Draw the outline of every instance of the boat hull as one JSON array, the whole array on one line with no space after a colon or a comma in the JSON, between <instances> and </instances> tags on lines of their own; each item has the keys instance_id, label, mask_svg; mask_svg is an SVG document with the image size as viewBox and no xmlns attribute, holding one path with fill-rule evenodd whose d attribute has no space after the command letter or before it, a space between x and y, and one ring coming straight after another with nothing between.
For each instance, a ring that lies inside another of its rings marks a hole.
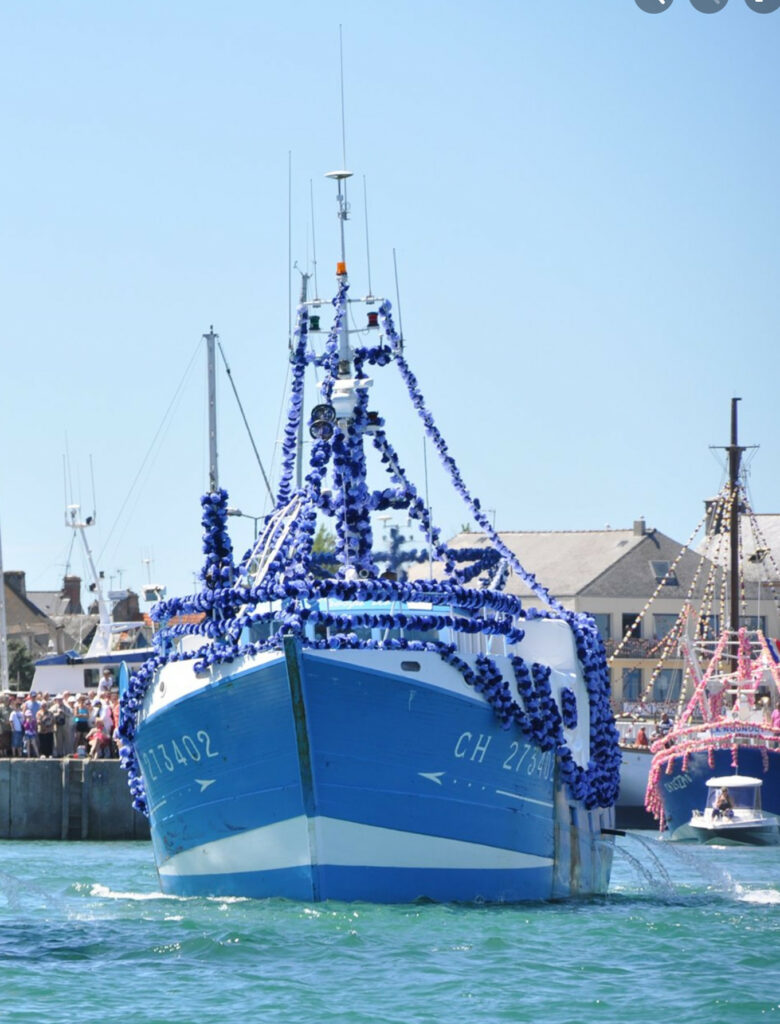
<instances>
[{"instance_id":1,"label":"boat hull","mask_svg":"<svg viewBox=\"0 0 780 1024\"><path fill-rule=\"evenodd\" d=\"M416 900L510 902L602 893L608 888L613 846L602 830L614 826L613 808L588 810L568 797L552 753L544 753L516 730L505 731L486 702L467 688L459 675L429 651L390 657L381 652L306 652L292 639L281 653L231 665L150 711L139 721L135 743L148 800L152 837L162 891L173 894L404 902ZM163 668L158 686L173 684L188 664Z\"/></svg>"},{"instance_id":2,"label":"boat hull","mask_svg":"<svg viewBox=\"0 0 780 1024\"><path fill-rule=\"evenodd\" d=\"M649 748L643 749L621 746L622 760L620 770L620 787L615 809L617 827L623 829L649 829L657 826L653 818L645 808L645 798L652 757Z\"/></svg>"},{"instance_id":3,"label":"boat hull","mask_svg":"<svg viewBox=\"0 0 780 1024\"><path fill-rule=\"evenodd\" d=\"M780 844L780 836L777 820L773 819L746 825L737 825L722 824L707 827L698 825L692 822L690 826L696 840L706 844L719 844L724 843L746 845L771 846Z\"/></svg>"},{"instance_id":4,"label":"boat hull","mask_svg":"<svg viewBox=\"0 0 780 1024\"><path fill-rule=\"evenodd\" d=\"M737 750L738 769L734 766L731 749L720 749L690 753L684 768L682 755L671 760L671 772L662 767L657 784L662 801L669 838L673 840L694 840L698 838L690 824L693 813L705 806L707 795L706 781L714 776L727 776L736 772L762 779L762 806L766 813L780 817L780 751L766 750L767 771L761 749L757 747L739 746Z\"/></svg>"}]
</instances>

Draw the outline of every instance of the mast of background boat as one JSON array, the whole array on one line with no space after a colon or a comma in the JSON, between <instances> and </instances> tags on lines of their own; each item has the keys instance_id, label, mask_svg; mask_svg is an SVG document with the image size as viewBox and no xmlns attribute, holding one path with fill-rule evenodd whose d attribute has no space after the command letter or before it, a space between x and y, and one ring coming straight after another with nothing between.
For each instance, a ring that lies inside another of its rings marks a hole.
<instances>
[{"instance_id":1,"label":"mast of background boat","mask_svg":"<svg viewBox=\"0 0 780 1024\"><path fill-rule=\"evenodd\" d=\"M66 525L79 532L98 603L99 627L110 627L111 621L111 610L103 594L100 577L96 569L91 551L86 536L86 530L95 524L95 516L89 516L82 522L77 517L81 507L77 505L70 505L66 510Z\"/></svg>"},{"instance_id":2,"label":"mast of background boat","mask_svg":"<svg viewBox=\"0 0 780 1024\"><path fill-rule=\"evenodd\" d=\"M739 628L739 541L740 530L739 518L740 506L738 485L742 453L746 449L738 445L737 404L741 399L732 397L731 412L731 442L727 449L729 457L729 473L731 506L730 511L730 628L735 631Z\"/></svg>"},{"instance_id":3,"label":"mast of background boat","mask_svg":"<svg viewBox=\"0 0 780 1024\"><path fill-rule=\"evenodd\" d=\"M0 536L0 687L4 693L9 691L9 670L7 640L7 625L5 599L5 584L2 557L2 542Z\"/></svg>"},{"instance_id":4,"label":"mast of background boat","mask_svg":"<svg viewBox=\"0 0 780 1024\"><path fill-rule=\"evenodd\" d=\"M217 434L216 407L216 342L219 336L215 333L211 324L209 332L203 336L207 343L207 367L208 389L209 423L209 492L215 492L218 487Z\"/></svg>"}]
</instances>

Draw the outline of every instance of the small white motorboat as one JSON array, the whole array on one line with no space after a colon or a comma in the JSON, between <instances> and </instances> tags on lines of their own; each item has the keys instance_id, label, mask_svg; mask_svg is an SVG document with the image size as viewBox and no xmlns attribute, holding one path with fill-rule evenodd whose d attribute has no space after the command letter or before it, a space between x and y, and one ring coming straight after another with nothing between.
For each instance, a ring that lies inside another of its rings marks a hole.
<instances>
[{"instance_id":1,"label":"small white motorboat","mask_svg":"<svg viewBox=\"0 0 780 1024\"><path fill-rule=\"evenodd\" d=\"M764 813L761 806L761 796L762 780L754 777L735 775L710 778L706 783L707 789L706 808L701 812L695 810L689 824L699 842L707 843L741 843L755 845L775 845L780 843L780 830L777 817Z\"/></svg>"}]
</instances>

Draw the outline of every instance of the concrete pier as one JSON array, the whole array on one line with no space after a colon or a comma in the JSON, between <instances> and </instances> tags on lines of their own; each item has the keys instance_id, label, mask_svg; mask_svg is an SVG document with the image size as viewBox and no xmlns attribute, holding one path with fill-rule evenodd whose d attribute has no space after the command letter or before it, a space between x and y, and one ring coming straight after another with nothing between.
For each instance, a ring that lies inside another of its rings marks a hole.
<instances>
[{"instance_id":1,"label":"concrete pier","mask_svg":"<svg viewBox=\"0 0 780 1024\"><path fill-rule=\"evenodd\" d=\"M50 759L33 759L16 758L0 760L0 839L127 840L149 838L148 820L132 807L126 775L118 760Z\"/></svg>"}]
</instances>

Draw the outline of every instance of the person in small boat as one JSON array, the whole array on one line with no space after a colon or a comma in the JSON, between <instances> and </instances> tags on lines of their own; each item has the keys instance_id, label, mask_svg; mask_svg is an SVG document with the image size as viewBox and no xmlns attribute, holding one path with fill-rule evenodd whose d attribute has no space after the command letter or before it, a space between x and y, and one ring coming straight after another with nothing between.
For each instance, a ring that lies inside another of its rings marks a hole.
<instances>
[{"instance_id":1,"label":"person in small boat","mask_svg":"<svg viewBox=\"0 0 780 1024\"><path fill-rule=\"evenodd\" d=\"M717 818L722 816L727 817L733 817L733 802L727 787L722 787L720 792L716 800L713 812L713 817Z\"/></svg>"},{"instance_id":2,"label":"person in small boat","mask_svg":"<svg viewBox=\"0 0 780 1024\"><path fill-rule=\"evenodd\" d=\"M649 743L647 734L646 730L644 726L640 726L636 738L636 747L648 747Z\"/></svg>"},{"instance_id":3,"label":"person in small boat","mask_svg":"<svg viewBox=\"0 0 780 1024\"><path fill-rule=\"evenodd\" d=\"M669 715L665 712L657 726L657 730L660 736L666 736L671 730L673 726L673 723Z\"/></svg>"}]
</instances>

